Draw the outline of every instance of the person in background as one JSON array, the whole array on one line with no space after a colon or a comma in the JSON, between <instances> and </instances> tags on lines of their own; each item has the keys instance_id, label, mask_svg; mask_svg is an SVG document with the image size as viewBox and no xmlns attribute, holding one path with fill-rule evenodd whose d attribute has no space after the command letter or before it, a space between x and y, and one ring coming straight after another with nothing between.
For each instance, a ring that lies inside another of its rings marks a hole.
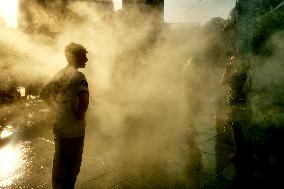
<instances>
[{"instance_id":1,"label":"person in background","mask_svg":"<svg viewBox=\"0 0 284 189\"><path fill-rule=\"evenodd\" d=\"M216 160L216 172L221 174L222 171L226 168L228 164L228 160L232 160L234 155L235 147L234 135L230 117L230 107L228 103L228 92L230 88L230 80L234 71L235 63L235 57L231 55L228 59L221 77L220 79L220 83L217 83L218 96L216 99L216 107L214 115L215 124L216 132L215 144Z\"/></svg>"},{"instance_id":2,"label":"person in background","mask_svg":"<svg viewBox=\"0 0 284 189\"><path fill-rule=\"evenodd\" d=\"M235 152L231 156L231 160L240 161L244 156L248 148L246 142L245 135L245 131L249 126L249 115L251 114L250 109L248 103L247 96L249 92L250 85L249 74L250 63L247 57L239 57L239 61L237 64L234 56L231 62L227 67L222 79L223 83L228 83L229 87L227 97L227 101L230 109L229 122L232 128L233 132L233 136L235 147ZM232 67L236 67L233 69Z\"/></svg>"},{"instance_id":3,"label":"person in background","mask_svg":"<svg viewBox=\"0 0 284 189\"><path fill-rule=\"evenodd\" d=\"M78 175L80 171L84 142L85 128L86 124L85 119L85 114L87 110L89 102L89 97L88 84L85 75L77 70L80 68L85 68L86 64L88 60L86 55L87 51L83 46L72 42L65 47L65 56L68 62L67 66L58 72L42 89L40 96L51 108L55 113L55 123L53 127L55 146L55 152L53 161L52 178L52 185L54 189L73 189Z\"/></svg>"}]
</instances>

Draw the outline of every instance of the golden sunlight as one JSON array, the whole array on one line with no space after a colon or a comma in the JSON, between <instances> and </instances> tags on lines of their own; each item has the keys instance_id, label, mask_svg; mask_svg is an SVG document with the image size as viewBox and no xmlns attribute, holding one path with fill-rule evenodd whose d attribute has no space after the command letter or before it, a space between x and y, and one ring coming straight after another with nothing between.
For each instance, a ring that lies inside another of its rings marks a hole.
<instances>
[{"instance_id":1,"label":"golden sunlight","mask_svg":"<svg viewBox=\"0 0 284 189\"><path fill-rule=\"evenodd\" d=\"M13 181L17 179L17 177L20 177L22 173L21 171L15 171L21 166L23 162L22 157L22 151L20 147L16 148L12 146L9 145L2 148L0 148L0 188L3 187L7 186L13 183Z\"/></svg>"},{"instance_id":2,"label":"golden sunlight","mask_svg":"<svg viewBox=\"0 0 284 189\"><path fill-rule=\"evenodd\" d=\"M0 0L0 19L4 19L3 20L7 27L13 28L17 28L17 23L18 5L18 0Z\"/></svg>"},{"instance_id":3,"label":"golden sunlight","mask_svg":"<svg viewBox=\"0 0 284 189\"><path fill-rule=\"evenodd\" d=\"M11 136L13 134L14 130L12 126L7 126L0 134L0 140Z\"/></svg>"},{"instance_id":4,"label":"golden sunlight","mask_svg":"<svg viewBox=\"0 0 284 189\"><path fill-rule=\"evenodd\" d=\"M7 146L7 147L1 149L0 152L0 172L1 174L9 172L9 171L14 169L16 165L18 157L17 156L17 151L14 150L11 146Z\"/></svg>"}]
</instances>

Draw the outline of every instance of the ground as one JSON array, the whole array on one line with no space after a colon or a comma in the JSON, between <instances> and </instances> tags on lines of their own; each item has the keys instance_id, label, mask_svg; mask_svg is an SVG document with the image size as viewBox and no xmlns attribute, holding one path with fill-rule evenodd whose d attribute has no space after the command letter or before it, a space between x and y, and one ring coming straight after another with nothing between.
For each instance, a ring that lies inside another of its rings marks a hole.
<instances>
[{"instance_id":1,"label":"ground","mask_svg":"<svg viewBox=\"0 0 284 189\"><path fill-rule=\"evenodd\" d=\"M104 188L206 188L226 188L230 185L234 175L234 170L233 166L227 158L222 158L222 170L217 171L216 164L216 154L215 149L216 133L214 124L210 123L204 123L197 128L197 135L194 142L201 153L201 170L196 172L188 172L188 179L181 175L173 175L168 173L166 169L163 161L145 161L147 154L141 154L134 156L128 151L123 151L123 145L127 145L130 148L139 148L130 144L114 144L115 140L108 136L102 134L99 130L95 128L94 123L99 125L99 121L94 122L95 116L92 118L87 118L87 126L83 159L80 173L75 187L79 189ZM0 188L4 189L25 188L51 188L51 179L52 161L54 152L54 148L52 128L52 114L42 100L32 99L26 99L14 104L2 108L2 125L9 124L12 126L14 131L12 135L1 142L0 155L1 153ZM135 124L140 120L130 119ZM225 148L229 146L224 143L221 148ZM92 105L89 111L92 112ZM140 125L147 122L143 121ZM121 145L120 149L116 148ZM132 138L128 138L130 142Z\"/></svg>"}]
</instances>

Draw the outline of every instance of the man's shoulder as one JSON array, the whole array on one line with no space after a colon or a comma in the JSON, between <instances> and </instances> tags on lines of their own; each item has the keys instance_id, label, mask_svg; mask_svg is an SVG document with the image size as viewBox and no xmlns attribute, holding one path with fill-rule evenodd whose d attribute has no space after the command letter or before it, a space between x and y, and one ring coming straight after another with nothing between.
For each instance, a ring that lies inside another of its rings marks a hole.
<instances>
[{"instance_id":1,"label":"man's shoulder","mask_svg":"<svg viewBox=\"0 0 284 189\"><path fill-rule=\"evenodd\" d=\"M77 80L82 78L86 78L84 74L81 72L71 67L68 67L68 66L64 68L59 71L55 74L55 78L67 77L72 80L73 79Z\"/></svg>"},{"instance_id":2,"label":"man's shoulder","mask_svg":"<svg viewBox=\"0 0 284 189\"><path fill-rule=\"evenodd\" d=\"M78 81L79 80L86 80L85 74L81 72L76 70L74 73L73 78L73 79Z\"/></svg>"},{"instance_id":3,"label":"man's shoulder","mask_svg":"<svg viewBox=\"0 0 284 189\"><path fill-rule=\"evenodd\" d=\"M71 80L71 84L72 83L79 88L88 88L88 83L85 76L82 72L76 70L73 75Z\"/></svg>"},{"instance_id":4,"label":"man's shoulder","mask_svg":"<svg viewBox=\"0 0 284 189\"><path fill-rule=\"evenodd\" d=\"M85 77L85 74L77 70L76 69L76 74L77 74L81 77Z\"/></svg>"},{"instance_id":5,"label":"man's shoulder","mask_svg":"<svg viewBox=\"0 0 284 189\"><path fill-rule=\"evenodd\" d=\"M88 83L85 76L82 72L78 71L77 70L78 74L77 72L80 81L80 85L86 88L88 88Z\"/></svg>"},{"instance_id":6,"label":"man's shoulder","mask_svg":"<svg viewBox=\"0 0 284 189\"><path fill-rule=\"evenodd\" d=\"M57 79L67 76L65 75L70 75L68 76L72 75L73 72L75 72L75 70L71 69L67 66L61 69L57 72L56 73L53 78Z\"/></svg>"}]
</instances>

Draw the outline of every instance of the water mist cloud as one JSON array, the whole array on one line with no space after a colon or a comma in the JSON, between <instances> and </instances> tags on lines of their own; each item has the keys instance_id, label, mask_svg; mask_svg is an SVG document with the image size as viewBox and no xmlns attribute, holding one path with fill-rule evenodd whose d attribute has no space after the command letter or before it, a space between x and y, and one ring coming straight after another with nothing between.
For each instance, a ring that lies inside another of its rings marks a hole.
<instances>
[{"instance_id":1,"label":"water mist cloud","mask_svg":"<svg viewBox=\"0 0 284 189\"><path fill-rule=\"evenodd\" d=\"M213 104L217 94L212 93L219 80L215 75L219 70L208 71L207 67L202 67L190 70L191 78L198 78L203 87L191 101L202 99L200 103L201 111L194 117L190 117L187 101L182 93L183 68L189 58L202 52L204 46L209 42L205 39L201 42L195 39L202 39L199 28L190 29L185 32L181 29L175 32L169 27L159 24L154 16L146 16L136 9L125 11L112 12L108 15L103 15L93 11L93 7L86 3L75 2L68 5L68 16L64 17L58 29L57 19L48 20L58 33L55 37L46 37L34 34L30 36L17 31L12 31L5 29L0 31L0 43L13 49L15 60L11 60L13 67L20 73L25 73L37 76L45 75L49 77L66 64L63 52L64 46L72 41L83 45L88 51L88 63L85 71L89 84L91 101L87 119L87 132L86 140L95 140L95 147L87 145L85 149L98 148L95 154L87 154L103 161L111 165L118 164L127 164L127 170L137 176L146 175L150 182L163 184L163 177L153 181L151 176L160 175L165 176L164 180L168 178L176 178L182 185L187 185L188 156L194 156L192 149L188 149L188 130L194 130L189 123L211 124L211 118L214 108ZM116 174L129 174L122 171ZM192 85L187 87L193 91ZM95 139L88 138L89 135Z\"/></svg>"}]
</instances>

